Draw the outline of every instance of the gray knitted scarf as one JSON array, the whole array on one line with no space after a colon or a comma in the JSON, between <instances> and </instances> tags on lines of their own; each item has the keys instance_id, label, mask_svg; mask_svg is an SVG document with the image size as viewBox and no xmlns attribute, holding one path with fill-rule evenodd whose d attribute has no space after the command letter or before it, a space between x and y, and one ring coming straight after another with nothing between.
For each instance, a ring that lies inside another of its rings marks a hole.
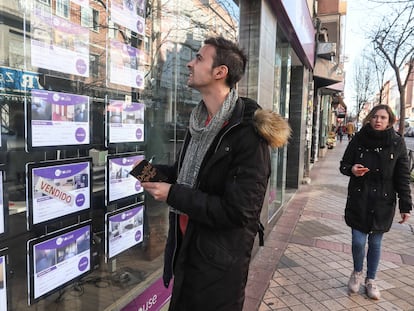
<instances>
[{"instance_id":1,"label":"gray knitted scarf","mask_svg":"<svg viewBox=\"0 0 414 311\"><path fill-rule=\"evenodd\" d=\"M200 102L193 110L190 117L189 126L189 130L191 135L191 139L187 148L185 156L177 180L177 184L183 184L193 188L197 179L201 164L206 154L214 139L223 126L226 121L228 121L236 105L238 95L236 90L231 89L221 108L213 117L207 125L206 124L208 113L203 101Z\"/></svg>"}]
</instances>

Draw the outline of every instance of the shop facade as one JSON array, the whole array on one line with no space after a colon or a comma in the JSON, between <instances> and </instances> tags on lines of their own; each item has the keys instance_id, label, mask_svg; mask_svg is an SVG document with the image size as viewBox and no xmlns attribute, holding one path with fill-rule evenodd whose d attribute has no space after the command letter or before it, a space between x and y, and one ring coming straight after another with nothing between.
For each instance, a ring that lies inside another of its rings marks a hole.
<instances>
[{"instance_id":1,"label":"shop facade","mask_svg":"<svg viewBox=\"0 0 414 311\"><path fill-rule=\"evenodd\" d=\"M276 111L288 119L293 131L289 145L272 151L272 174L261 218L267 232L271 229L289 197L300 185L309 167L309 154L312 136L312 72L314 60L314 29L311 17L313 6L304 0L294 5L288 1L108 0L2 0L0 4L0 102L1 111L0 182L1 204L0 217L0 304L9 310L158 310L168 303L170 291L161 285L163 251L167 233L168 207L145 195L138 181L128 174L134 163L142 159L152 159L153 163L173 164L181 145L191 110L200 100L198 93L186 86L187 72L186 64L194 57L205 38L211 35L221 35L239 42L248 54L249 64L246 74L238 86L240 95L254 98L264 108Z\"/></svg>"}]
</instances>

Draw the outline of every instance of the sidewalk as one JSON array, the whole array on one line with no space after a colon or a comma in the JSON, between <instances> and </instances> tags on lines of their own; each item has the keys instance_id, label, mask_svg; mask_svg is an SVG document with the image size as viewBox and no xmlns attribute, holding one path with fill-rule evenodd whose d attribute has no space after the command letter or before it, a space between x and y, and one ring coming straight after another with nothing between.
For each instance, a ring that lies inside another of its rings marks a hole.
<instances>
[{"instance_id":1,"label":"sidewalk","mask_svg":"<svg viewBox=\"0 0 414 311\"><path fill-rule=\"evenodd\" d=\"M349 296L347 290L347 282L352 271L351 238L350 228L346 226L343 218L348 178L339 172L339 162L348 143L346 139L328 152L326 156L315 163L311 171L311 182L308 186L303 184L288 203L281 217L252 261L246 293L244 311L297 310L387 310L414 310L414 216L405 224L398 224L399 212L390 232L385 234L382 244L382 256L377 275L377 283L381 291L382 298L377 301L367 299L362 285L359 294Z\"/></svg>"}]
</instances>

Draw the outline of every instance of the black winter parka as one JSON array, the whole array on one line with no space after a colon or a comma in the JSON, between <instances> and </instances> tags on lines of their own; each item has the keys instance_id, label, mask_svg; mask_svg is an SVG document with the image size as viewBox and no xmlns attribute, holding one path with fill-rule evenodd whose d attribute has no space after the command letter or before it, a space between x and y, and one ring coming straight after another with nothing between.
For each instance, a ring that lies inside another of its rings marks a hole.
<instances>
[{"instance_id":1,"label":"black winter parka","mask_svg":"<svg viewBox=\"0 0 414 311\"><path fill-rule=\"evenodd\" d=\"M412 204L408 163L408 156L404 139L392 128L381 131L374 131L368 123L356 134L347 147L340 163L340 172L350 177L348 187L348 193L345 211L345 220L347 225L362 232L368 233L373 232L383 233L389 231L393 222L398 195L399 209L401 213L409 213L412 208ZM354 164L362 164L371 170L363 176L358 177L353 174L351 170Z\"/></svg>"},{"instance_id":2,"label":"black winter parka","mask_svg":"<svg viewBox=\"0 0 414 311\"><path fill-rule=\"evenodd\" d=\"M253 244L258 230L259 218L271 170L270 161L270 149L267 142L259 133L253 117L256 110L261 108L253 101L246 98L239 98L229 121L220 131L207 152L200 168L195 188L191 188L178 184L173 184L170 189L167 200L168 205L177 210L188 215L189 221L184 237L179 231L177 212L170 212L170 223L164 261L164 286L168 285L174 276L173 294L170 303L169 311L234 311L243 310L244 294ZM169 174L171 183L175 181L190 139L188 130L176 167L160 167L164 173Z\"/></svg>"}]
</instances>

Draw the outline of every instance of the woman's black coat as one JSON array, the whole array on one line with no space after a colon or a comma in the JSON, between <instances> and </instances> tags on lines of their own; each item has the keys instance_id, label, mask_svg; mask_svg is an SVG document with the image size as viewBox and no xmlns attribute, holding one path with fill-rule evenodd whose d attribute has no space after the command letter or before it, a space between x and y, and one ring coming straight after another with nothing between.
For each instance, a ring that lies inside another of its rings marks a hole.
<instances>
[{"instance_id":1,"label":"woman's black coat","mask_svg":"<svg viewBox=\"0 0 414 311\"><path fill-rule=\"evenodd\" d=\"M340 172L350 177L348 188L348 193L345 211L345 220L348 226L365 233L376 232L386 232L390 230L395 213L397 194L399 201L399 209L401 213L407 213L411 211L412 207L410 183L410 176L408 166L408 156L404 139L391 128L376 134L368 123L356 134L347 147L340 164ZM364 176L358 177L353 174L351 170L354 164L361 164L370 169Z\"/></svg>"},{"instance_id":2,"label":"woman's black coat","mask_svg":"<svg viewBox=\"0 0 414 311\"><path fill-rule=\"evenodd\" d=\"M173 184L170 189L167 202L171 207L189 216L189 222L184 237L180 234L177 213L170 211L170 225L165 253L164 276L164 285L167 286L174 275L174 287L169 310L180 311L237 311L242 309L252 247L258 230L259 218L270 174L270 150L268 144L258 133L253 123L253 115L258 106L253 100L239 98L231 118L216 137L206 154L200 169L195 189L189 188L183 185ZM190 139L188 131L177 166L170 173L172 183L175 179Z\"/></svg>"}]
</instances>

